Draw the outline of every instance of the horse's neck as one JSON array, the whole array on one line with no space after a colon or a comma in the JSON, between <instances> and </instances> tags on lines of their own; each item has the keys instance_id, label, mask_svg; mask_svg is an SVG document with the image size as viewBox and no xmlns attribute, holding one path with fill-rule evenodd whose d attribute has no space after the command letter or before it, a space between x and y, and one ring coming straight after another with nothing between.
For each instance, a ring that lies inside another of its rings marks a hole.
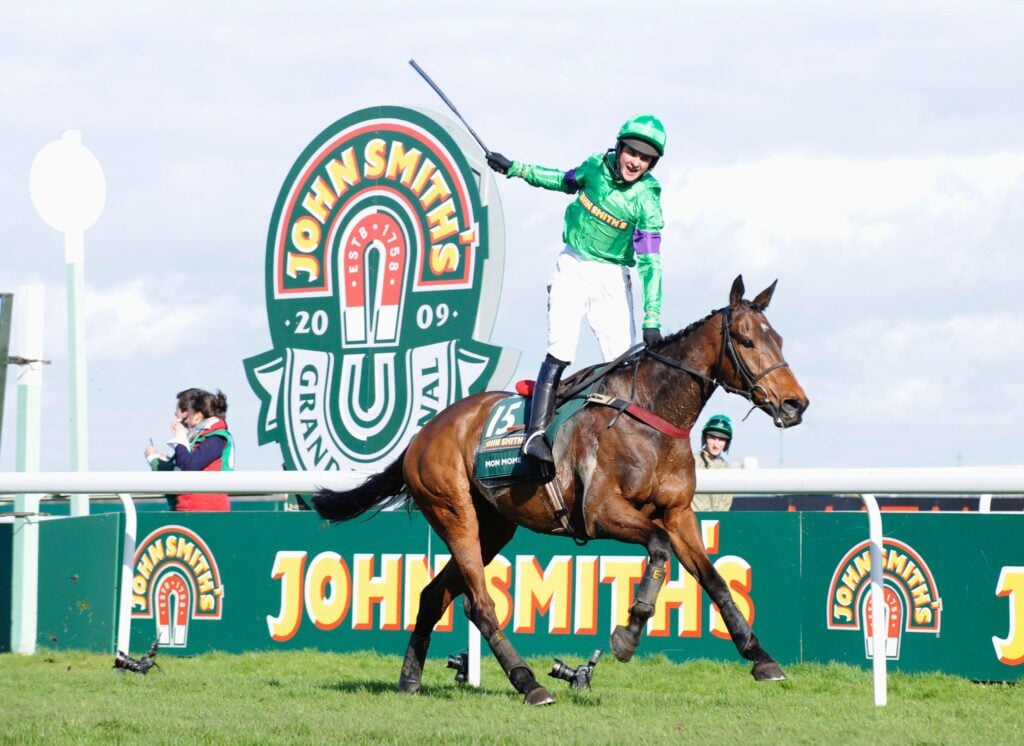
<instances>
[{"instance_id":1,"label":"horse's neck","mask_svg":"<svg viewBox=\"0 0 1024 746\"><path fill-rule=\"evenodd\" d=\"M711 383L715 376L721 343L719 315L715 314L689 333L662 350L663 355L679 361L688 368L704 378L699 378L688 372L654 360L646 360L647 376L643 376L646 386L638 386L638 396L648 400L644 405L682 427L689 427L693 425L714 389Z\"/></svg>"}]
</instances>

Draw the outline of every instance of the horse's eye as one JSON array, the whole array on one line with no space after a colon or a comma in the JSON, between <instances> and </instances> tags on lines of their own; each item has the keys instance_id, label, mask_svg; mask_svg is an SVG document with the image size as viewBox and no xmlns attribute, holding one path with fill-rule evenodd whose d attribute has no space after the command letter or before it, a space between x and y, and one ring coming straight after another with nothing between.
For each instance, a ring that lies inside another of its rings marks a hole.
<instances>
[{"instance_id":1,"label":"horse's eye","mask_svg":"<svg viewBox=\"0 0 1024 746\"><path fill-rule=\"evenodd\" d=\"M754 348L754 343L752 340L737 336L735 339L743 346L747 348Z\"/></svg>"}]
</instances>

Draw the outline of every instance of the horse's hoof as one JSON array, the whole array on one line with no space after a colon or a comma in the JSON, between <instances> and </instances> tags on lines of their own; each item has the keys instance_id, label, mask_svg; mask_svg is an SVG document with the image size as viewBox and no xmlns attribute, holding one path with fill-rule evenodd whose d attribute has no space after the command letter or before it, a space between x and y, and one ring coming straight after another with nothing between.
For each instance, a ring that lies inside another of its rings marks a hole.
<instances>
[{"instance_id":1,"label":"horse's hoof","mask_svg":"<svg viewBox=\"0 0 1024 746\"><path fill-rule=\"evenodd\" d=\"M420 683L417 681L408 681L400 680L397 690L400 693L415 695L422 694L422 689Z\"/></svg>"},{"instance_id":2,"label":"horse's hoof","mask_svg":"<svg viewBox=\"0 0 1024 746\"><path fill-rule=\"evenodd\" d=\"M524 700L525 704L532 706L539 706L552 704L556 701L546 688L542 686L538 686L526 694Z\"/></svg>"},{"instance_id":3,"label":"horse's hoof","mask_svg":"<svg viewBox=\"0 0 1024 746\"><path fill-rule=\"evenodd\" d=\"M615 629L611 635L610 646L616 659L622 662L628 662L632 657L636 649L638 642L626 627L619 625Z\"/></svg>"},{"instance_id":4,"label":"horse's hoof","mask_svg":"<svg viewBox=\"0 0 1024 746\"><path fill-rule=\"evenodd\" d=\"M774 661L764 661L754 664L751 673L756 681L777 681L786 680L787 678L779 665Z\"/></svg>"}]
</instances>

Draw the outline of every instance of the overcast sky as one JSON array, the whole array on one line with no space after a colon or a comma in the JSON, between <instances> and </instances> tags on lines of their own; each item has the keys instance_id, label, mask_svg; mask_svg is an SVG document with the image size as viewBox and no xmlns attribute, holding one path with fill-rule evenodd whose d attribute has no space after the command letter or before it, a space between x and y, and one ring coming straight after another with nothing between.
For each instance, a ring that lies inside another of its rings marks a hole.
<instances>
[{"instance_id":1,"label":"overcast sky","mask_svg":"<svg viewBox=\"0 0 1024 746\"><path fill-rule=\"evenodd\" d=\"M257 399L246 380L241 360L271 349L264 295L266 236L277 192L302 149L329 124L354 110L384 104L448 111L406 62L413 57L433 76L489 146L515 159L566 169L612 144L620 123L636 112L654 112L668 128L667 154L654 172L663 185L664 329L673 331L725 304L732 279L742 272L750 297L779 278L769 318L785 339L785 355L812 400L802 425L781 435L759 411L744 422L745 401L718 391L703 415L722 411L737 420L732 458L756 457L762 467L1007 465L1024 463L1020 394L1024 333L1020 278L1024 213L1024 3L1003 0L668 2L296 2L54 3L0 4L0 292L37 282L47 289L42 469L70 468L64 252L61 236L36 215L28 190L31 161L42 147L74 128L102 164L108 188L104 213L85 237L90 465L93 470L140 470L148 438L165 439L177 391L193 385L226 392L240 469L279 469L280 449L256 444ZM545 285L558 251L566 196L503 180L499 184L505 222L505 280L491 342L523 352L517 377L533 377L545 350ZM8 377L0 469L14 469L17 368ZM576 364L598 362L597 348L585 331Z\"/></svg>"}]
</instances>

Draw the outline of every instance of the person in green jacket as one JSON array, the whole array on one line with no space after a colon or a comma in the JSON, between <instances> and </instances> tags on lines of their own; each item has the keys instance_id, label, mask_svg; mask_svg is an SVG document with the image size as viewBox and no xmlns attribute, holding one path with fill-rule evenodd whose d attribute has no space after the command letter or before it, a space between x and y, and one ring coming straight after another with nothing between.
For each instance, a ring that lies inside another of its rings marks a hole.
<instances>
[{"instance_id":1,"label":"person in green jacket","mask_svg":"<svg viewBox=\"0 0 1024 746\"><path fill-rule=\"evenodd\" d=\"M661 340L660 325L662 282L660 247L663 224L659 184L650 172L664 154L666 135L662 121L648 113L629 118L620 129L614 148L593 155L568 172L510 160L497 151L486 153L491 169L534 186L576 195L565 211L562 238L564 244L549 285L547 353L535 383L529 425L521 452L542 461L554 462L544 434L552 415L561 374L576 355L580 321L584 316L595 333L606 361L616 358L632 346L635 336L629 268L635 266L642 284L644 343L649 346Z\"/></svg>"}]
</instances>

